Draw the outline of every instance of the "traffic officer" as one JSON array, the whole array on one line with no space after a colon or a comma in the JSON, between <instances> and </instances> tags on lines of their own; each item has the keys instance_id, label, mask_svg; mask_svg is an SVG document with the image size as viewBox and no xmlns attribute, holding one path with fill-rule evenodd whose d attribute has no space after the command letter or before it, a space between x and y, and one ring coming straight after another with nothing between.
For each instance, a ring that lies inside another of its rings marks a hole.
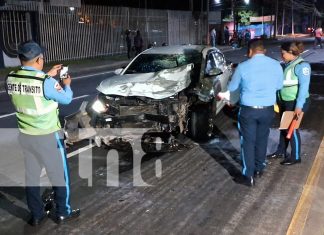
<instances>
[{"instance_id":1,"label":"traffic officer","mask_svg":"<svg viewBox=\"0 0 324 235\"><path fill-rule=\"evenodd\" d=\"M72 210L70 204L70 180L66 154L58 115L58 104L69 104L72 100L73 93L70 87L71 81L70 77L62 81L62 86L52 77L56 76L62 65L55 65L47 74L42 71L44 64L44 60L43 49L36 43L32 41L28 41L19 45L18 53L22 66L16 71L10 72L6 80L6 88L16 111L16 115L20 132L19 139L24 155L26 175L26 193L27 203L32 215L29 223L34 226L38 225L44 221L47 217L40 194L40 176L42 168L45 167L46 171L54 190L54 198L56 205L56 219L58 223L66 221L76 217L80 214L80 209Z\"/></svg>"},{"instance_id":2,"label":"traffic officer","mask_svg":"<svg viewBox=\"0 0 324 235\"><path fill-rule=\"evenodd\" d=\"M265 50L262 39L251 39L248 45L248 60L239 64L234 73L231 81L227 87L230 92L240 91L240 109L238 119L238 127L240 135L241 145L241 156L243 168L242 173L243 177L239 177L235 180L240 183L250 186L254 186L254 177L261 177L266 164L265 163L268 139L270 128L274 115L274 105L276 101L276 94L277 90L281 89L283 85L283 73L282 68L279 62L269 57L265 56Z\"/></svg>"},{"instance_id":3,"label":"traffic officer","mask_svg":"<svg viewBox=\"0 0 324 235\"><path fill-rule=\"evenodd\" d=\"M309 89L311 70L309 63L305 62L301 56L300 56L304 49L302 42L286 42L281 45L281 51L282 57L285 63L284 76L284 87L279 93L279 108L281 117L284 111L294 111L297 116L303 111L307 111L309 104ZM275 158L286 157L281 163L283 165L290 165L301 162L300 154L301 152L301 142L299 130L295 129L293 132L291 139L287 139L287 130L281 130L278 148L273 154L268 155L268 158ZM291 148L291 155L287 157L286 150L290 142Z\"/></svg>"}]
</instances>

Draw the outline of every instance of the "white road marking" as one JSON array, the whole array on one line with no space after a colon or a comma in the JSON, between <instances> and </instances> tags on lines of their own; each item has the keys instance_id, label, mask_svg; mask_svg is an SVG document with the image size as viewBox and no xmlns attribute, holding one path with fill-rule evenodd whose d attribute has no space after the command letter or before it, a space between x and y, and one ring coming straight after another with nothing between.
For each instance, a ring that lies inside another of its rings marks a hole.
<instances>
[{"instance_id":1,"label":"white road marking","mask_svg":"<svg viewBox=\"0 0 324 235\"><path fill-rule=\"evenodd\" d=\"M0 116L0 119L8 117L15 115L15 111L14 113L7 114ZM73 100L76 100L88 97L91 95L84 95L77 97L73 98Z\"/></svg>"},{"instance_id":2,"label":"white road marking","mask_svg":"<svg viewBox=\"0 0 324 235\"><path fill-rule=\"evenodd\" d=\"M91 144L89 144L89 145L79 149L68 154L67 153L67 158L69 158L73 156L77 155L90 149L96 146L97 145ZM42 168L41 174L40 176L41 178L46 176L47 174L45 168Z\"/></svg>"},{"instance_id":3,"label":"white road marking","mask_svg":"<svg viewBox=\"0 0 324 235\"><path fill-rule=\"evenodd\" d=\"M91 144L88 145L84 147L74 151L68 154L67 153L67 158L69 158L73 156L77 155L90 149L96 146L96 145L91 143Z\"/></svg>"},{"instance_id":4,"label":"white road marking","mask_svg":"<svg viewBox=\"0 0 324 235\"><path fill-rule=\"evenodd\" d=\"M73 100L77 100L83 98L89 97L91 95L84 95L77 97L73 98Z\"/></svg>"},{"instance_id":5,"label":"white road marking","mask_svg":"<svg viewBox=\"0 0 324 235\"><path fill-rule=\"evenodd\" d=\"M9 114L8 114L0 116L0 119L4 118L15 115L15 113L11 113Z\"/></svg>"},{"instance_id":6,"label":"white road marking","mask_svg":"<svg viewBox=\"0 0 324 235\"><path fill-rule=\"evenodd\" d=\"M113 71L107 71L105 72L99 73L87 75L82 76L72 77L72 80L84 78L96 76L105 74L115 72Z\"/></svg>"},{"instance_id":7,"label":"white road marking","mask_svg":"<svg viewBox=\"0 0 324 235\"><path fill-rule=\"evenodd\" d=\"M105 74L112 73L115 71L113 70L109 71L108 71L100 73L86 75L82 76L72 77L72 80L80 79L90 77L101 75ZM0 91L0 94L5 93L7 92L5 91Z\"/></svg>"}]
</instances>

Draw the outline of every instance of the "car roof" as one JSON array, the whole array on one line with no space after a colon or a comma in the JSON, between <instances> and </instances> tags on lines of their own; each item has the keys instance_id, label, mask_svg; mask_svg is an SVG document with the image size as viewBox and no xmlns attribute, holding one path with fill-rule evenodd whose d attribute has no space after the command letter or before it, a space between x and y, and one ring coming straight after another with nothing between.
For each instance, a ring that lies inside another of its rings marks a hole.
<instances>
[{"instance_id":1,"label":"car roof","mask_svg":"<svg viewBox=\"0 0 324 235\"><path fill-rule=\"evenodd\" d=\"M167 54L171 55L178 54L183 54L194 51L201 53L202 51L206 46L200 45L175 45L171 46L155 47L148 49L141 53L144 54Z\"/></svg>"}]
</instances>

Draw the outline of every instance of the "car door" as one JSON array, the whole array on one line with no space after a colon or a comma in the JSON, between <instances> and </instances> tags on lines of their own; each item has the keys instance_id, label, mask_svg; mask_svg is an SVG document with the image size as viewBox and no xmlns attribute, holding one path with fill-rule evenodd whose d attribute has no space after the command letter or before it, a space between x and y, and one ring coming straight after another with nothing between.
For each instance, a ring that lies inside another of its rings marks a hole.
<instances>
[{"instance_id":1,"label":"car door","mask_svg":"<svg viewBox=\"0 0 324 235\"><path fill-rule=\"evenodd\" d=\"M219 50L211 49L213 50L208 50L205 54L205 65L204 69L205 79L206 80L212 83L214 95L216 96L218 92L223 92L227 90L228 81L232 74L232 70L231 66L227 65L226 62L224 55ZM225 103L222 101L218 101L214 98L213 107L213 111L215 115L224 107Z\"/></svg>"}]
</instances>

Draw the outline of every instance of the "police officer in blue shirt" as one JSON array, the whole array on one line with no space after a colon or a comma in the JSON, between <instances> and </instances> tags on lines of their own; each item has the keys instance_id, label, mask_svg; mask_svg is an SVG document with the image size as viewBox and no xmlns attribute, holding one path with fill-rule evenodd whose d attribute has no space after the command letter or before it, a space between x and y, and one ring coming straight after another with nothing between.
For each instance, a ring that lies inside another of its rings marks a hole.
<instances>
[{"instance_id":1,"label":"police officer in blue shirt","mask_svg":"<svg viewBox=\"0 0 324 235\"><path fill-rule=\"evenodd\" d=\"M309 63L305 62L303 58L300 56L304 49L302 42L286 42L281 45L281 51L282 57L285 63L284 76L284 86L279 93L279 106L280 114L282 115L284 111L294 111L297 116L302 112L306 112L309 106L309 89L311 70ZM283 165L292 165L301 162L300 153L301 155L301 140L299 130L296 128L293 132L291 139L287 139L287 130L281 130L279 144L277 150L272 154L268 155L268 158L275 158L286 157L281 163ZM290 142L291 148L291 155L289 156L285 153Z\"/></svg>"},{"instance_id":2,"label":"police officer in blue shirt","mask_svg":"<svg viewBox=\"0 0 324 235\"><path fill-rule=\"evenodd\" d=\"M264 169L266 165L265 162L268 138L274 115L274 105L276 101L276 92L282 88L283 84L283 73L282 68L279 62L269 57L265 56L265 50L262 39L252 39L248 45L248 60L239 64L234 73L231 81L227 87L230 92L240 91L240 109L238 119L238 127L240 135L241 145L241 158L243 167L242 172L243 177L236 178L236 182L251 186L255 184L254 177L261 177Z\"/></svg>"},{"instance_id":3,"label":"police officer in blue shirt","mask_svg":"<svg viewBox=\"0 0 324 235\"><path fill-rule=\"evenodd\" d=\"M54 199L56 206L56 222L61 223L69 220L78 217L80 213L80 209L72 210L70 204L70 179L66 153L64 145L58 113L58 104L68 104L72 101L73 93L70 87L71 79L69 76L60 83L53 78L61 68L61 65L54 66L47 74L42 71L44 66L44 50L36 43L31 41L20 44L18 50L18 55L22 65L17 71L13 71L8 74L6 81L6 89L16 110L16 115L20 132L19 139L24 155L26 174L26 194L27 204L32 216L29 223L34 226L40 225L47 217L47 213L44 209L40 194L40 176L42 168L45 167L47 175L52 184L54 192Z\"/></svg>"}]
</instances>

